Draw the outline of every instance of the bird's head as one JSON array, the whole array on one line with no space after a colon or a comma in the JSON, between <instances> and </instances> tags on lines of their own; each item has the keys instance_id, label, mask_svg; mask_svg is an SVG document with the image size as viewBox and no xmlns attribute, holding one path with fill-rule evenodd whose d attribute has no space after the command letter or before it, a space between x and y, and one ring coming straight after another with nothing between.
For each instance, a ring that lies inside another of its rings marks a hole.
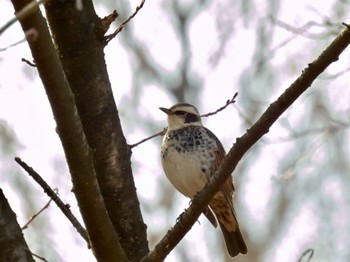
<instances>
[{"instance_id":1,"label":"bird's head","mask_svg":"<svg viewBox=\"0 0 350 262\"><path fill-rule=\"evenodd\" d=\"M201 117L196 107L187 103L179 103L174 105L170 108L166 108L160 107L159 109L161 110L168 115L168 130L171 130L178 129L183 127L192 125L197 126L202 126Z\"/></svg>"}]
</instances>

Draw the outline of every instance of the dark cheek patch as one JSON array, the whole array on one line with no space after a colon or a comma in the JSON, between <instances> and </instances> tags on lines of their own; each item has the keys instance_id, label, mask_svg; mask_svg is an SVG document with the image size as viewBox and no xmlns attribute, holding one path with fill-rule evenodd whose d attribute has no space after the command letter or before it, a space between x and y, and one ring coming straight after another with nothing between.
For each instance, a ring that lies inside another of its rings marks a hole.
<instances>
[{"instance_id":1,"label":"dark cheek patch","mask_svg":"<svg viewBox=\"0 0 350 262\"><path fill-rule=\"evenodd\" d=\"M199 118L196 114L188 113L185 115L185 123L187 123L198 122L199 120Z\"/></svg>"}]
</instances>

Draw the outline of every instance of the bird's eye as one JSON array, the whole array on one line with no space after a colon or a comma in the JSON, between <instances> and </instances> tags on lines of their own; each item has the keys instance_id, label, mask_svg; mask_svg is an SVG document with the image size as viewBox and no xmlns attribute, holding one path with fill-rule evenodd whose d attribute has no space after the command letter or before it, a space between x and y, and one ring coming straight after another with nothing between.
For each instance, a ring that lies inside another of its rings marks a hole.
<instances>
[{"instance_id":1,"label":"bird's eye","mask_svg":"<svg viewBox=\"0 0 350 262\"><path fill-rule=\"evenodd\" d=\"M184 115L187 113L184 111L175 111L174 114L177 115Z\"/></svg>"}]
</instances>

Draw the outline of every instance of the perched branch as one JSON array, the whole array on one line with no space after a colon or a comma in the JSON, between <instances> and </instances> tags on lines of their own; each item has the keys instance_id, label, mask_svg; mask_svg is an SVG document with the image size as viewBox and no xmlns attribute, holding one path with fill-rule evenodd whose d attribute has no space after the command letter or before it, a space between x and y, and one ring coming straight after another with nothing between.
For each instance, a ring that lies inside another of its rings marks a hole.
<instances>
[{"instance_id":1,"label":"perched branch","mask_svg":"<svg viewBox=\"0 0 350 262\"><path fill-rule=\"evenodd\" d=\"M37 172L31 167L30 167L18 157L15 157L15 161L37 182L41 187L44 191L51 199L47 205L47 207L52 199L60 209L62 212L68 219L80 234L87 243L89 247L89 241L88 236L86 231L75 217L71 211L70 212L69 206L63 203L63 202L51 188ZM42 211L45 207L44 207L38 214Z\"/></svg>"},{"instance_id":2,"label":"perched branch","mask_svg":"<svg viewBox=\"0 0 350 262\"><path fill-rule=\"evenodd\" d=\"M201 192L194 197L190 206L185 212L180 215L180 221L175 224L149 254L142 259L142 262L155 261L162 261L180 241L191 228L209 202L216 193L220 187L227 179L235 169L237 165L246 152L264 135L268 133L269 129L277 120L292 104L299 96L309 88L314 80L333 62L337 61L339 56L350 43L350 31L347 27L322 53L319 57L305 68L300 76L296 80L276 101L272 103L255 124L241 137L237 139L235 144L229 151L220 167Z\"/></svg>"},{"instance_id":3,"label":"perched branch","mask_svg":"<svg viewBox=\"0 0 350 262\"><path fill-rule=\"evenodd\" d=\"M127 23L133 18L134 18L139 11L143 6L145 2L145 0L142 0L139 6L136 7L136 9L133 14L120 25L115 31L115 32L109 35L105 36L104 40L106 45L121 32Z\"/></svg>"},{"instance_id":4,"label":"perched branch","mask_svg":"<svg viewBox=\"0 0 350 262\"><path fill-rule=\"evenodd\" d=\"M24 226L21 227L22 231L23 230L27 229L30 223L37 217L46 209L48 208L52 200L51 198L47 203L48 204L45 204L43 208L42 208L36 213L32 216L31 217Z\"/></svg>"},{"instance_id":5,"label":"perched branch","mask_svg":"<svg viewBox=\"0 0 350 262\"><path fill-rule=\"evenodd\" d=\"M225 108L231 104L234 104L236 102L235 99L238 95L238 92L236 92L233 97L229 100L227 100L225 105L222 107L218 109L214 112L206 113L208 114L201 115L201 117L206 117L216 114L221 111L225 109Z\"/></svg>"}]
</instances>

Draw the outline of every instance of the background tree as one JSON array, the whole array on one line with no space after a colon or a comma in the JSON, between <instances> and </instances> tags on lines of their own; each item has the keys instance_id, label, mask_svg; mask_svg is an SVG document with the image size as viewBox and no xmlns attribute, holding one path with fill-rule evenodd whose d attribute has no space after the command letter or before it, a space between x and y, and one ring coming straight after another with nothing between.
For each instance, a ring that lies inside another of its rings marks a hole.
<instances>
[{"instance_id":1,"label":"background tree","mask_svg":"<svg viewBox=\"0 0 350 262\"><path fill-rule=\"evenodd\" d=\"M254 122L270 103L299 73L302 68L322 51L341 29L341 22L345 21L346 3L336 0L331 7L318 14L316 9L303 10L303 17L308 18L286 25L283 14L286 4L272 1L265 5L243 1L235 6L225 1L191 3L155 1L147 4L135 21L118 36L118 44L112 41L105 50L107 62L120 114L130 143L160 130L165 124L162 114L154 115L157 107L170 105L177 100L186 100L197 105L203 113L215 109L238 89L239 93L236 113L229 110L207 120L207 124L223 141L228 149L234 140L232 134L240 134ZM338 69L331 69L327 72L345 72L328 79L321 79L316 83L317 89L311 89L277 124L266 138L249 152L236 170L235 177L238 193L238 212L248 236L249 255L238 259L252 261L279 261L288 253L290 261L295 261L306 247L314 247L316 251L314 259L325 260L331 255L339 256L339 261L349 255L340 247L347 244L345 221L349 214L346 199L346 160L348 124L346 117L347 108L346 90L340 88L344 85L348 65L344 64ZM169 194L170 188L167 183L165 188L151 186L150 178L156 178L164 183L159 165L148 165L144 152L152 152L157 157L159 144L144 144L133 150L136 171L135 180L138 191L144 190L158 192L152 197L147 195L148 201L143 201L145 223L152 229L149 239L151 246L158 241L160 233L156 229L164 212L170 219L163 219L164 233L187 204L187 200L180 198L183 204L173 200L177 195ZM70 50L63 50L57 45L61 53L67 52L67 63L78 64L71 71L87 79L76 79L76 86L86 89L90 86L109 86L99 78L93 77L94 73L102 71L100 60L92 59L95 54L89 54L96 46L88 41L89 47L82 47L76 34L67 37L71 45L83 53L76 54ZM176 258L184 261L203 260L196 250L192 240L199 236L186 238L176 251ZM120 64L114 63L122 56L123 66L133 68L132 84L124 95L119 95L124 85L117 80L123 72ZM222 239L218 232L205 226L196 226L191 233L199 235L201 239ZM81 99L85 101L97 116L100 108L110 108L110 103L98 108L94 95L77 99ZM153 16L171 23L143 25L148 10L155 12ZM210 258L216 252L217 246L202 240L208 246L202 254ZM170 36L175 40L177 48L161 41ZM110 154L112 145L105 140L105 160ZM118 6L122 20L132 12ZM71 8L75 19L85 21L80 13ZM124 57L117 53L121 44L127 47ZM227 119L235 119L235 126L227 128ZM157 38L146 30L159 30ZM238 48L235 43L245 42L243 50ZM255 53L248 46L256 41ZM197 41L195 36L202 31L206 32ZM48 19L54 25L55 13L51 19L48 11ZM190 241L193 252L185 249ZM91 116L95 121L87 121L87 126L98 122ZM168 61L162 56L164 46ZM106 183L108 196L108 185L115 189L115 185ZM144 119L146 124L140 125L139 119ZM214 87L215 96L209 94ZM75 69L83 70L87 70L80 74ZM97 117L103 123L111 123ZM80 82L88 81L87 87ZM253 195L262 188L261 194ZM60 19L57 26L64 25ZM323 85L333 89L319 88ZM119 129L114 126L108 131ZM109 14L114 7L104 13ZM59 36L53 34L57 42ZM168 88L172 95L168 98ZM199 67L200 62L207 66ZM212 38L221 40L211 42ZM170 205L174 212L168 211ZM85 48L90 51L83 54ZM170 54L175 54L172 61ZM302 28L303 22L308 24ZM74 82L67 77L69 83ZM336 95L338 89L341 95Z\"/></svg>"}]
</instances>

